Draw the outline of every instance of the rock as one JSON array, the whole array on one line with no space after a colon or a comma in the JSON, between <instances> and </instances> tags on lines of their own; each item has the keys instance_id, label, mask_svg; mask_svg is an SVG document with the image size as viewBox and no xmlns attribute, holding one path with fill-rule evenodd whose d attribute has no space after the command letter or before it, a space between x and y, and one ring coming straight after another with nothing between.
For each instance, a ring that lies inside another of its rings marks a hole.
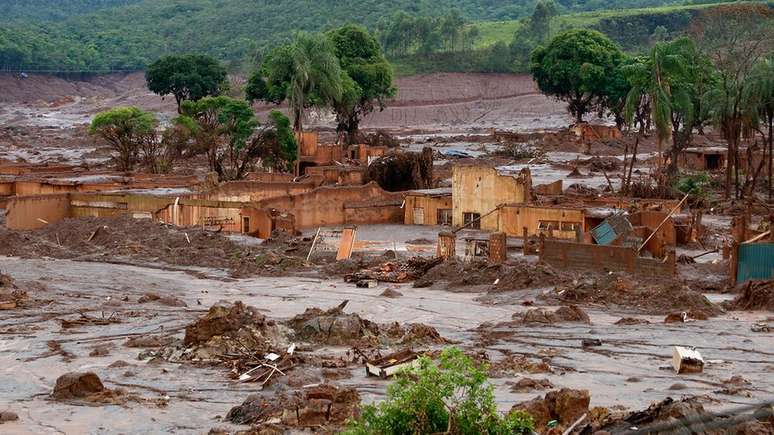
<instances>
[{"instance_id":1,"label":"rock","mask_svg":"<svg viewBox=\"0 0 774 435\"><path fill-rule=\"evenodd\" d=\"M14 421L18 420L18 416L16 413L9 411L0 411L0 424L7 422Z\"/></svg>"},{"instance_id":2,"label":"rock","mask_svg":"<svg viewBox=\"0 0 774 435\"><path fill-rule=\"evenodd\" d=\"M78 372L70 372L59 377L56 382L52 395L55 399L62 400L87 397L92 394L105 391L105 388L100 379L95 373L91 372L80 373Z\"/></svg>"},{"instance_id":3,"label":"rock","mask_svg":"<svg viewBox=\"0 0 774 435\"><path fill-rule=\"evenodd\" d=\"M667 314L664 320L664 323L680 323L695 320L707 320L708 316L703 312L690 311L686 312L675 312Z\"/></svg>"},{"instance_id":4,"label":"rock","mask_svg":"<svg viewBox=\"0 0 774 435\"><path fill-rule=\"evenodd\" d=\"M539 397L537 398L517 404L512 407L511 411L520 410L529 414L534 419L535 428L538 433L542 432L542 429L546 427L547 423L553 419L551 410L545 400Z\"/></svg>"},{"instance_id":5,"label":"rock","mask_svg":"<svg viewBox=\"0 0 774 435\"><path fill-rule=\"evenodd\" d=\"M149 292L138 298L138 303L156 302L162 305L177 307L186 307L187 305L182 299L172 296L161 296L155 293Z\"/></svg>"},{"instance_id":6,"label":"rock","mask_svg":"<svg viewBox=\"0 0 774 435\"><path fill-rule=\"evenodd\" d=\"M588 390L576 390L564 388L563 389L548 392L543 399L538 397L529 401L514 405L512 410L521 410L530 414L535 421L535 428L539 433L544 428L549 421L556 420L563 425L568 426L575 422L578 418L589 411L590 396Z\"/></svg>"},{"instance_id":7,"label":"rock","mask_svg":"<svg viewBox=\"0 0 774 435\"><path fill-rule=\"evenodd\" d=\"M562 424L571 424L589 410L590 395L588 390L576 390L564 388L558 391L552 391L546 394L546 401L554 404L553 408L554 414Z\"/></svg>"}]
</instances>

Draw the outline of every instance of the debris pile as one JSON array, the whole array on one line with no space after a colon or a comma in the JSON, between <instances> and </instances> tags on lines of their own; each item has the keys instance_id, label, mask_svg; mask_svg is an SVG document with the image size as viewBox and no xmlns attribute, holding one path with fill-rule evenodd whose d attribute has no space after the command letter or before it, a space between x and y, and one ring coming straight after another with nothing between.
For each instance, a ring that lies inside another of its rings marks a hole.
<instances>
[{"instance_id":1,"label":"debris pile","mask_svg":"<svg viewBox=\"0 0 774 435\"><path fill-rule=\"evenodd\" d=\"M535 423L535 427L538 432L542 432L550 420L551 421L556 420L561 427L568 427L574 423L581 417L589 412L590 395L588 390L577 390L564 388L560 390L548 392L544 397L537 397L531 400L514 405L511 410L520 410L526 412L532 416Z\"/></svg>"},{"instance_id":2,"label":"debris pile","mask_svg":"<svg viewBox=\"0 0 774 435\"><path fill-rule=\"evenodd\" d=\"M612 418L600 424L588 425L583 433L590 433L598 430L610 433L628 432L632 427L636 427L644 433L679 433L724 434L728 433L763 434L772 433L772 424L774 420L770 410L752 408L739 415L712 414L705 410L696 396L678 400L668 397L662 401L654 404L644 410L632 412L620 418Z\"/></svg>"},{"instance_id":3,"label":"debris pile","mask_svg":"<svg viewBox=\"0 0 774 435\"><path fill-rule=\"evenodd\" d=\"M425 275L428 271L442 262L443 258L412 257L405 261L389 261L367 269L345 275L345 281L350 282L356 282L364 280L373 280L392 283L403 283L415 280Z\"/></svg>"},{"instance_id":4,"label":"debris pile","mask_svg":"<svg viewBox=\"0 0 774 435\"><path fill-rule=\"evenodd\" d=\"M524 356L508 355L501 359L493 362L489 367L489 374L493 377L510 377L517 373L529 373L533 374L540 373L553 373L553 369L547 362L540 360L534 360Z\"/></svg>"},{"instance_id":5,"label":"debris pile","mask_svg":"<svg viewBox=\"0 0 774 435\"><path fill-rule=\"evenodd\" d=\"M508 382L508 385L510 385L510 391L517 393L524 393L533 391L538 390L544 390L549 389L555 386L547 379L536 379L524 377L515 382Z\"/></svg>"},{"instance_id":6,"label":"debris pile","mask_svg":"<svg viewBox=\"0 0 774 435\"><path fill-rule=\"evenodd\" d=\"M25 258L48 257L97 261L119 261L140 265L163 263L170 265L208 267L230 270L233 276L274 275L304 268L301 258L307 254L293 251L294 246L298 251L303 251L302 246L289 245L284 247L245 246L230 239L221 233L204 230L198 227L179 228L145 219L135 219L130 216L100 218L89 217L66 219L32 231L14 231L0 227L0 255L17 256Z\"/></svg>"},{"instance_id":7,"label":"debris pile","mask_svg":"<svg viewBox=\"0 0 774 435\"><path fill-rule=\"evenodd\" d=\"M343 426L347 420L357 416L360 397L356 389L349 387L341 387L330 384L323 384L306 387L291 394L279 393L275 396L270 398L259 395L250 395L242 404L231 409L225 419L235 424L248 424L257 426L256 433L260 433L261 426L267 424L283 433L282 429L305 428L314 427L330 433Z\"/></svg>"},{"instance_id":8,"label":"debris pile","mask_svg":"<svg viewBox=\"0 0 774 435\"><path fill-rule=\"evenodd\" d=\"M632 280L629 276L619 273L592 277L556 287L553 291L542 295L541 297L552 302L572 304L594 304L617 307L629 310L653 314L667 314L676 310L702 313L708 317L720 314L722 309L708 300L701 294L692 290L677 280L666 280L655 282L639 282Z\"/></svg>"},{"instance_id":9,"label":"debris pile","mask_svg":"<svg viewBox=\"0 0 774 435\"><path fill-rule=\"evenodd\" d=\"M368 178L376 182L385 190L393 192L420 189L433 188L433 150L426 146L421 153L409 152L395 152L376 159L368 166Z\"/></svg>"},{"instance_id":10,"label":"debris pile","mask_svg":"<svg viewBox=\"0 0 774 435\"><path fill-rule=\"evenodd\" d=\"M28 295L26 291L18 287L11 276L0 273L0 310L13 309L24 305L28 299Z\"/></svg>"},{"instance_id":11,"label":"debris pile","mask_svg":"<svg viewBox=\"0 0 774 435\"><path fill-rule=\"evenodd\" d=\"M264 355L279 347L280 335L276 324L272 321L266 319L255 307L245 306L242 302L238 301L231 305L215 304L208 310L207 314L185 328L185 335L183 343L186 348L183 357L188 360L211 361L230 361L241 368L256 359L262 359Z\"/></svg>"},{"instance_id":12,"label":"debris pile","mask_svg":"<svg viewBox=\"0 0 774 435\"><path fill-rule=\"evenodd\" d=\"M774 311L774 280L766 281L749 281L743 285L742 293L728 304L727 308L731 310L759 310Z\"/></svg>"},{"instance_id":13,"label":"debris pile","mask_svg":"<svg viewBox=\"0 0 774 435\"><path fill-rule=\"evenodd\" d=\"M571 322L590 323L590 319L587 313L575 305L562 306L553 312L543 309L532 309L522 313L515 313L511 318L526 324L552 324L564 322Z\"/></svg>"},{"instance_id":14,"label":"debris pile","mask_svg":"<svg viewBox=\"0 0 774 435\"><path fill-rule=\"evenodd\" d=\"M370 342L376 344L379 333L379 328L377 324L362 318L354 313L346 314L343 309L349 301L344 301L339 305L325 311L316 307L306 309L304 313L298 315L289 320L287 324L295 333L296 339L310 342L335 345L360 345Z\"/></svg>"}]
</instances>

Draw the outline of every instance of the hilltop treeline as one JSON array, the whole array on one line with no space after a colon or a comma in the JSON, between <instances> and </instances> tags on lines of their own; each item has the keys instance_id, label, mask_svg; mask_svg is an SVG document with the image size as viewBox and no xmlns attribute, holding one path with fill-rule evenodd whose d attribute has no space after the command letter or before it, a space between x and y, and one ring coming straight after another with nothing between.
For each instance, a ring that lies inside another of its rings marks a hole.
<instances>
[{"instance_id":1,"label":"hilltop treeline","mask_svg":"<svg viewBox=\"0 0 774 435\"><path fill-rule=\"evenodd\" d=\"M252 64L256 53L264 53L279 43L285 42L298 30L325 30L350 22L359 23L376 30L380 18L400 14L422 24L422 28L430 42L418 45L419 36L413 36L410 41L402 40L386 50L400 51L455 52L471 48L476 33L465 23L486 20L509 20L531 15L535 5L535 0L398 0L387 2L372 0L286 0L282 2L259 0L58 0L54 8L45 0L0 0L0 64L0 70L62 70L69 71L127 69L141 69L164 54L197 52L211 55L236 67L245 62ZM614 7L621 8L671 4L674 0L602 0L594 1L560 0L557 5L561 13Z\"/></svg>"}]
</instances>

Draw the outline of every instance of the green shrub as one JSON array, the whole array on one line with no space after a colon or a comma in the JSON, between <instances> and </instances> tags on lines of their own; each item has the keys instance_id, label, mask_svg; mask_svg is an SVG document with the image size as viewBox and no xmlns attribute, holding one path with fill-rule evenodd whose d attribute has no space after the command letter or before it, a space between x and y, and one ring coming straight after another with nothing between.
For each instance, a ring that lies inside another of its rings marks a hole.
<instances>
[{"instance_id":1,"label":"green shrub","mask_svg":"<svg viewBox=\"0 0 774 435\"><path fill-rule=\"evenodd\" d=\"M360 418L350 422L344 433L351 435L374 435L423 434L440 432L463 435L486 434L495 435L530 434L534 426L531 416L522 412L514 412L503 418L497 413L492 386L487 381L487 366L478 366L458 349L453 347L442 351L437 365L429 357L421 357L417 367L405 370L396 375L396 381L388 387L386 400L377 405L367 405L363 407Z\"/></svg>"}]
</instances>

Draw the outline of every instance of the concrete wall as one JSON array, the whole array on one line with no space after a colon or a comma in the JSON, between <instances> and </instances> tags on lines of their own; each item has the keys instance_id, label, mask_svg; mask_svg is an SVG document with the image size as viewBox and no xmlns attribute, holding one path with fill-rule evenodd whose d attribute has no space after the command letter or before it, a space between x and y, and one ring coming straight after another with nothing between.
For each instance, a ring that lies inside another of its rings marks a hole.
<instances>
[{"instance_id":1,"label":"concrete wall","mask_svg":"<svg viewBox=\"0 0 774 435\"><path fill-rule=\"evenodd\" d=\"M550 221L558 223L558 228L553 229L553 237L564 239L576 239L576 232L573 230L562 231L563 224L575 223L580 225L583 231L588 231L584 226L584 211L580 209L552 207L543 207L524 205L509 205L500 210L500 230L510 236L523 237L523 228L526 227L529 236L539 235L541 231L540 226L540 221Z\"/></svg>"},{"instance_id":2,"label":"concrete wall","mask_svg":"<svg viewBox=\"0 0 774 435\"><path fill-rule=\"evenodd\" d=\"M17 197L9 199L6 205L6 214L5 218L7 228L15 230L31 230L43 227L48 223L58 222L70 216L70 201L67 193L57 195L41 195L21 197Z\"/></svg>"},{"instance_id":3,"label":"concrete wall","mask_svg":"<svg viewBox=\"0 0 774 435\"><path fill-rule=\"evenodd\" d=\"M221 185L207 192L184 196L188 199L199 199L211 201L250 202L255 202L272 198L298 194L310 191L316 187L313 182L296 183L292 182L238 181L233 181Z\"/></svg>"},{"instance_id":4,"label":"concrete wall","mask_svg":"<svg viewBox=\"0 0 774 435\"><path fill-rule=\"evenodd\" d=\"M531 176L528 169L523 170L519 176L500 175L494 167L479 165L459 165L454 167L452 172L453 208L453 226L462 226L464 213L470 212L481 214L481 230L497 231L499 227L499 213L495 212L485 217L483 216L502 204L523 203L529 200L531 193Z\"/></svg>"},{"instance_id":5,"label":"concrete wall","mask_svg":"<svg viewBox=\"0 0 774 435\"><path fill-rule=\"evenodd\" d=\"M305 169L306 175L322 177L324 184L357 185L361 185L365 183L367 167L351 166L312 166Z\"/></svg>"},{"instance_id":6,"label":"concrete wall","mask_svg":"<svg viewBox=\"0 0 774 435\"><path fill-rule=\"evenodd\" d=\"M312 191L292 196L276 198L261 201L254 204L255 208L266 209L274 209L290 213L295 216L295 224L298 229L313 228L325 225L339 225L349 223L375 223L402 222L403 212L400 208L404 194L387 192L383 190L374 182L361 186L323 186Z\"/></svg>"},{"instance_id":7,"label":"concrete wall","mask_svg":"<svg viewBox=\"0 0 774 435\"><path fill-rule=\"evenodd\" d=\"M414 195L408 194L405 199L403 223L407 225L414 225L418 224L429 225L439 225L438 218L438 209L444 209L453 210L453 205L452 196L436 196ZM416 212L421 208L421 218Z\"/></svg>"},{"instance_id":8,"label":"concrete wall","mask_svg":"<svg viewBox=\"0 0 774 435\"><path fill-rule=\"evenodd\" d=\"M676 272L676 266L674 253L670 254L665 260L639 257L634 249L628 247L605 245L598 245L545 239L541 241L540 260L556 268L566 270L605 272L606 271L621 271L644 276L673 276Z\"/></svg>"}]
</instances>

